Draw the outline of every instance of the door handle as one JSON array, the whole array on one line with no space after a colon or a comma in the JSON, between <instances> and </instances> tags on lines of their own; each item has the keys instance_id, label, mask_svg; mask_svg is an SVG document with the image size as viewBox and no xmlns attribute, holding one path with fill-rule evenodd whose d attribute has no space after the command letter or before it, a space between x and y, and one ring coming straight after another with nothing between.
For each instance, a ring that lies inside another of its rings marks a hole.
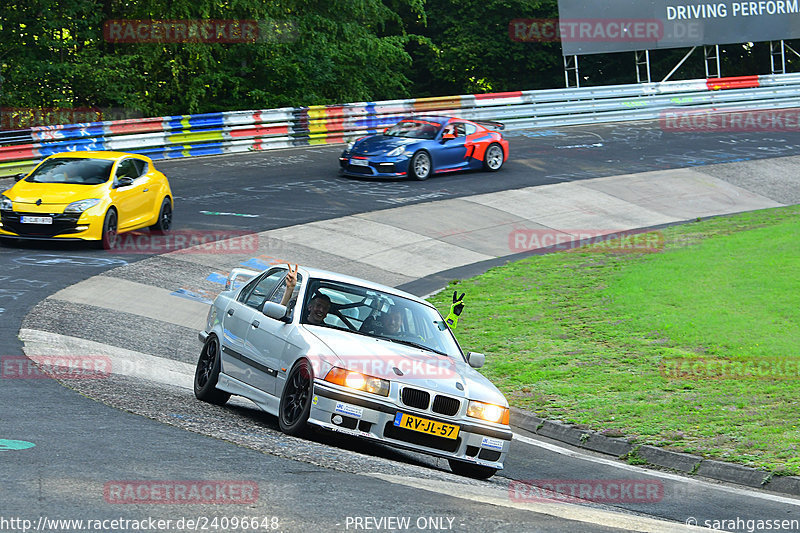
<instances>
[{"instance_id":1,"label":"door handle","mask_svg":"<svg viewBox=\"0 0 800 533\"><path fill-rule=\"evenodd\" d=\"M227 309L229 310L227 312L228 316L233 316L235 311L233 310L235 309Z\"/></svg>"},{"instance_id":2,"label":"door handle","mask_svg":"<svg viewBox=\"0 0 800 533\"><path fill-rule=\"evenodd\" d=\"M256 320L254 320L251 324L252 327L254 328L258 328L260 323Z\"/></svg>"}]
</instances>

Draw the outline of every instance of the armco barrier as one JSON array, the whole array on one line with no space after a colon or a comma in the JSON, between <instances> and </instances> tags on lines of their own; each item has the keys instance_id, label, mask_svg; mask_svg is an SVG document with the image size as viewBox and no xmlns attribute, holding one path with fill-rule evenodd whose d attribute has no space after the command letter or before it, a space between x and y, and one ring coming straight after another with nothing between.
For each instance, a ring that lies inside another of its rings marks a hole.
<instances>
[{"instance_id":1,"label":"armco barrier","mask_svg":"<svg viewBox=\"0 0 800 533\"><path fill-rule=\"evenodd\" d=\"M0 132L0 177L28 170L45 156L64 151L95 150L115 150L145 154L154 159L177 158L264 150L296 146L337 143L378 131L407 115L443 114L464 118L502 121L511 130L619 121L657 119L666 111L694 109L709 111L741 110L800 107L800 73L692 80L585 88L543 90L355 103L339 105L213 113L37 127L26 130Z\"/></svg>"}]
</instances>

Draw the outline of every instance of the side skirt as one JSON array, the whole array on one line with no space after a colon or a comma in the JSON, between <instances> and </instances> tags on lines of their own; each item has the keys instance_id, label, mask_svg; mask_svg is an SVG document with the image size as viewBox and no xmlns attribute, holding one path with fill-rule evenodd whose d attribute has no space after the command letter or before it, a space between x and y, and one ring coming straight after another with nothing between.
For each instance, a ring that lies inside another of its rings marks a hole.
<instances>
[{"instance_id":1,"label":"side skirt","mask_svg":"<svg viewBox=\"0 0 800 533\"><path fill-rule=\"evenodd\" d=\"M233 378L220 372L216 388L230 393L234 395L242 396L251 400L262 409L268 413L277 417L279 410L280 399Z\"/></svg>"}]
</instances>

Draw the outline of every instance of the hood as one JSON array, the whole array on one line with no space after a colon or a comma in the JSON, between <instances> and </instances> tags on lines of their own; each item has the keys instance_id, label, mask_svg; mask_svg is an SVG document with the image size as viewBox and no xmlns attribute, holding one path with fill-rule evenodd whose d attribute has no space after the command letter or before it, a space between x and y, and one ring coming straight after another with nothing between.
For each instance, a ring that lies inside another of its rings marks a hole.
<instances>
[{"instance_id":1,"label":"hood","mask_svg":"<svg viewBox=\"0 0 800 533\"><path fill-rule=\"evenodd\" d=\"M444 356L425 350L386 340L324 327L305 325L306 329L330 349L332 354L318 357L323 366L333 365L389 380L436 391L455 397L463 397L508 407L506 399L498 389L486 378L467 364L459 354Z\"/></svg>"},{"instance_id":2,"label":"hood","mask_svg":"<svg viewBox=\"0 0 800 533\"><path fill-rule=\"evenodd\" d=\"M54 204L64 205L75 201L92 198L102 198L104 194L103 189L106 184L92 185L45 183L33 183L22 180L18 182L9 190L5 193L13 202L35 204L40 198L43 205Z\"/></svg>"},{"instance_id":3,"label":"hood","mask_svg":"<svg viewBox=\"0 0 800 533\"><path fill-rule=\"evenodd\" d=\"M381 155L398 147L418 143L423 139L387 136L380 134L367 137L357 142L350 151L351 155Z\"/></svg>"}]
</instances>

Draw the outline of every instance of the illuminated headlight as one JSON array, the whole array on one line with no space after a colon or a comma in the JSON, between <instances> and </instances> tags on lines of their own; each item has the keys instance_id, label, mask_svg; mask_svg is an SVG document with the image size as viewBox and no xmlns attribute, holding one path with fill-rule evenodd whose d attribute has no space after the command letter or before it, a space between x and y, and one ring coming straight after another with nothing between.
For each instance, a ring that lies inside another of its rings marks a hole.
<instances>
[{"instance_id":1,"label":"illuminated headlight","mask_svg":"<svg viewBox=\"0 0 800 533\"><path fill-rule=\"evenodd\" d=\"M350 388L363 391L382 396L388 396L390 383L388 380L367 375L361 373L340 368L334 367L326 374L325 381L326 381Z\"/></svg>"},{"instance_id":2,"label":"illuminated headlight","mask_svg":"<svg viewBox=\"0 0 800 533\"><path fill-rule=\"evenodd\" d=\"M508 425L509 421L509 410L510 409L492 404L475 401L470 401L468 407L467 416L480 419L491 422L499 423Z\"/></svg>"},{"instance_id":3,"label":"illuminated headlight","mask_svg":"<svg viewBox=\"0 0 800 533\"><path fill-rule=\"evenodd\" d=\"M394 149L387 153L387 156L392 157L394 157L399 156L403 154L405 150L405 146L401 146Z\"/></svg>"},{"instance_id":4,"label":"illuminated headlight","mask_svg":"<svg viewBox=\"0 0 800 533\"><path fill-rule=\"evenodd\" d=\"M98 204L101 201L98 199L86 199L71 203L65 208L64 213L81 213L90 208Z\"/></svg>"},{"instance_id":5,"label":"illuminated headlight","mask_svg":"<svg viewBox=\"0 0 800 533\"><path fill-rule=\"evenodd\" d=\"M0 210L8 211L13 210L13 203L11 199L4 195L0 195Z\"/></svg>"}]
</instances>

